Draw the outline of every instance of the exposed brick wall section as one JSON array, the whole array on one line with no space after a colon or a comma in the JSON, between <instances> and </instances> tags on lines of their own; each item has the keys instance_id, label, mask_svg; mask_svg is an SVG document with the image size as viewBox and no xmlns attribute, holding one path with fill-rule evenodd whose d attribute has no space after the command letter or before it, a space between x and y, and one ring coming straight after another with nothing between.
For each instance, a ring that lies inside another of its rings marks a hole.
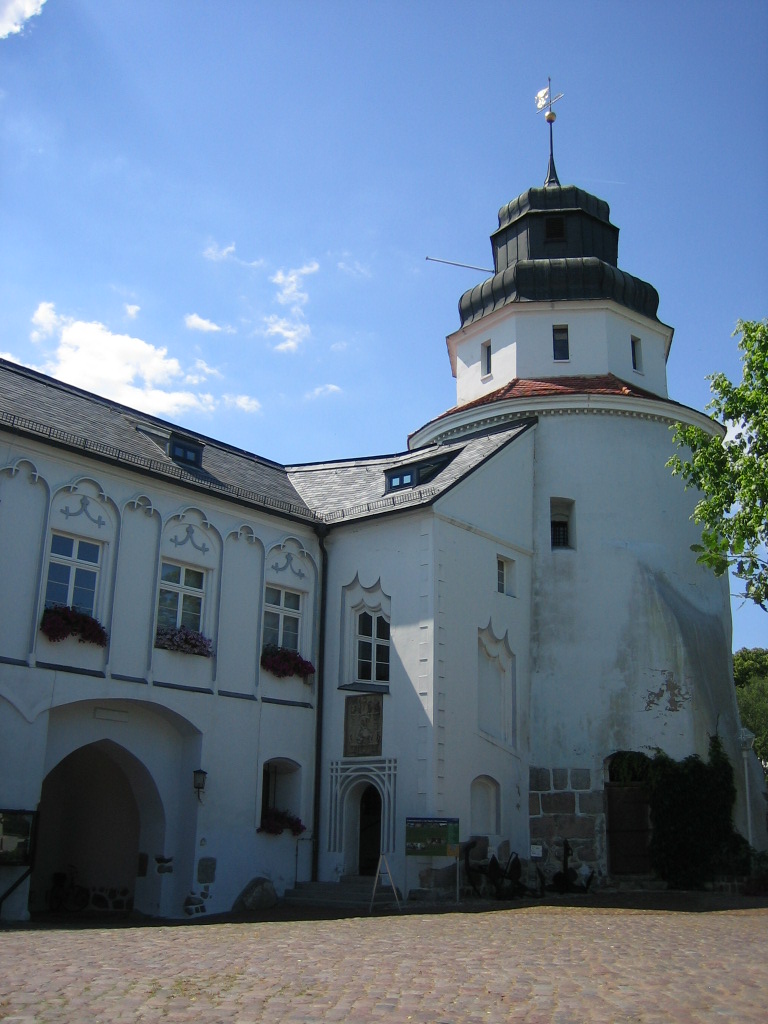
<instances>
[{"instance_id":1,"label":"exposed brick wall section","mask_svg":"<svg viewBox=\"0 0 768 1024\"><path fill-rule=\"evenodd\" d=\"M605 802L603 789L593 789L593 785L601 785L602 780L599 773L587 768L555 768L531 767L529 774L530 785L529 804L531 842L543 848L543 865L546 875L551 876L561 865L564 839L568 841L573 850L569 864L577 871L583 865L596 872L595 886L606 873L605 822Z\"/></svg>"},{"instance_id":2,"label":"exposed brick wall section","mask_svg":"<svg viewBox=\"0 0 768 1024\"><path fill-rule=\"evenodd\" d=\"M564 790L568 788L568 769L556 768L552 770L552 778L553 788L556 790Z\"/></svg>"},{"instance_id":3,"label":"exposed brick wall section","mask_svg":"<svg viewBox=\"0 0 768 1024\"><path fill-rule=\"evenodd\" d=\"M541 806L543 814L567 814L575 812L575 795L571 792L555 792L557 793L541 794Z\"/></svg>"},{"instance_id":4,"label":"exposed brick wall section","mask_svg":"<svg viewBox=\"0 0 768 1024\"><path fill-rule=\"evenodd\" d=\"M591 773L589 769L571 769L570 774L570 785L573 790L589 790L591 787Z\"/></svg>"},{"instance_id":5,"label":"exposed brick wall section","mask_svg":"<svg viewBox=\"0 0 768 1024\"><path fill-rule=\"evenodd\" d=\"M580 814L594 815L603 814L605 811L605 795L603 790L587 792L578 792L578 810Z\"/></svg>"},{"instance_id":6,"label":"exposed brick wall section","mask_svg":"<svg viewBox=\"0 0 768 1024\"><path fill-rule=\"evenodd\" d=\"M552 788L550 770L545 768L535 768L531 767L529 770L529 787L530 791L547 792Z\"/></svg>"}]
</instances>

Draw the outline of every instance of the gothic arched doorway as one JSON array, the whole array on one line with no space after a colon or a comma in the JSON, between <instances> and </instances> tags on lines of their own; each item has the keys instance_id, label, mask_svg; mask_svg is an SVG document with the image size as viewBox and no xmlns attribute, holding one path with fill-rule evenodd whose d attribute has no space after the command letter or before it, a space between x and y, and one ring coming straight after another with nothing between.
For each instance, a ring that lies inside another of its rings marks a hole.
<instances>
[{"instance_id":1,"label":"gothic arched doorway","mask_svg":"<svg viewBox=\"0 0 768 1024\"><path fill-rule=\"evenodd\" d=\"M29 906L32 913L47 910L54 875L73 876L77 885L89 890L89 908L127 911L133 907L137 876L146 876L146 866L139 857L142 816L137 798L148 785L141 776L149 776L144 766L122 748L109 741L100 741L79 748L61 760L44 779L41 794L36 862L31 881ZM155 834L162 822L144 822Z\"/></svg>"},{"instance_id":2,"label":"gothic arched doorway","mask_svg":"<svg viewBox=\"0 0 768 1024\"><path fill-rule=\"evenodd\" d=\"M368 784L362 794L360 800L359 823L358 870L361 875L374 875L377 869L381 852L382 801L378 790L374 785Z\"/></svg>"}]
</instances>

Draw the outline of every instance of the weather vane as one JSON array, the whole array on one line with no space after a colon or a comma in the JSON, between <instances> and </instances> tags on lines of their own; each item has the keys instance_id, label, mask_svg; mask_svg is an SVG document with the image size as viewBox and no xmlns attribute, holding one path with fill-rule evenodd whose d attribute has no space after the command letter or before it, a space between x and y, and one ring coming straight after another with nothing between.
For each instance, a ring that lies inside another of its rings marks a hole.
<instances>
[{"instance_id":1,"label":"weather vane","mask_svg":"<svg viewBox=\"0 0 768 1024\"><path fill-rule=\"evenodd\" d=\"M551 77L548 76L548 86L537 93L535 99L537 111L546 110L545 119L549 125L550 141L550 151L547 175L544 185L545 187L560 186L560 184L555 167L553 153L553 131L552 126L556 118L556 114L552 109L552 105L564 96L562 92L552 97L551 90Z\"/></svg>"}]
</instances>

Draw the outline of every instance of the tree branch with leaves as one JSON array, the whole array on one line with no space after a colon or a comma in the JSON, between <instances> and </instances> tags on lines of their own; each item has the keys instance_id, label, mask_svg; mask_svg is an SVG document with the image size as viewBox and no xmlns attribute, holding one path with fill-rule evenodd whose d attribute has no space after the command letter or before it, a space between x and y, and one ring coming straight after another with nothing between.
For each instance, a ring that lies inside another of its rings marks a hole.
<instances>
[{"instance_id":1,"label":"tree branch with leaves","mask_svg":"<svg viewBox=\"0 0 768 1024\"><path fill-rule=\"evenodd\" d=\"M744 596L768 612L768 321L740 321L735 328L742 359L742 381L735 386L722 372L709 376L713 398L706 408L728 428L725 436L711 434L696 426L679 424L674 427L674 440L681 452L673 456L667 464L675 475L683 476L686 488L695 487L702 493L691 518L703 527L701 543L693 546L699 561L721 576L730 569L744 585Z\"/></svg>"}]
</instances>

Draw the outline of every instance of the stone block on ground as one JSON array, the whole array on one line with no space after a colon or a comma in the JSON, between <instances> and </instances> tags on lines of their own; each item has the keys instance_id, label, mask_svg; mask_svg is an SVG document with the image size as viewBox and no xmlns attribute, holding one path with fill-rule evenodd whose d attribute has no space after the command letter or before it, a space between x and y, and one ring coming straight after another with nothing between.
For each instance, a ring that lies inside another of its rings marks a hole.
<instances>
[{"instance_id":1,"label":"stone block on ground","mask_svg":"<svg viewBox=\"0 0 768 1024\"><path fill-rule=\"evenodd\" d=\"M273 884L269 879L262 877L256 877L247 884L236 900L232 908L233 912L253 911L277 906L278 900Z\"/></svg>"}]
</instances>

